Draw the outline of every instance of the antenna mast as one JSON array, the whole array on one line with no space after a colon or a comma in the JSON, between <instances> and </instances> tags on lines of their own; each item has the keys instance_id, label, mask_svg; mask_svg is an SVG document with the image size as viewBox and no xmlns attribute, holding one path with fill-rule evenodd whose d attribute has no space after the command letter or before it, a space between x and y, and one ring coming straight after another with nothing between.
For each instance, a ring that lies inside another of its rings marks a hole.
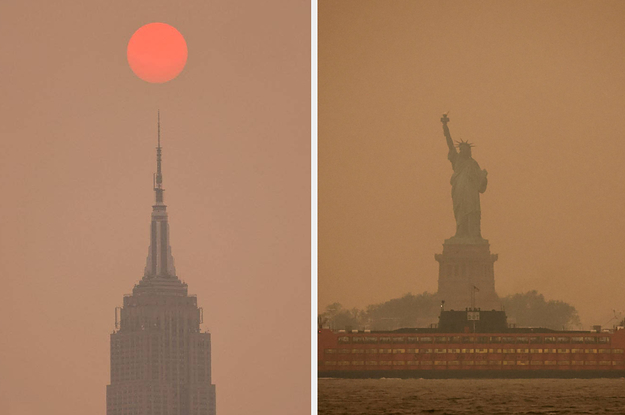
<instances>
[{"instance_id":1,"label":"antenna mast","mask_svg":"<svg viewBox=\"0 0 625 415\"><path fill-rule=\"evenodd\" d=\"M160 127L160 110L158 110L158 120L157 124L158 132L157 158L157 171L155 175L154 185L154 189L156 194L156 204L162 204L163 202L162 176L161 165L162 158L161 157Z\"/></svg>"}]
</instances>

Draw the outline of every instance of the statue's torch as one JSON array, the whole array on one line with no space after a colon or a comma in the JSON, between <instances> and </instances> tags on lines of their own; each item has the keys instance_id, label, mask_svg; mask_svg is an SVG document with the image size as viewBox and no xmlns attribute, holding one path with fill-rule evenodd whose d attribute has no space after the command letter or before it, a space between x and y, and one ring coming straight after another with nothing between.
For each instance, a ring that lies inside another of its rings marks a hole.
<instances>
[{"instance_id":1,"label":"statue's torch","mask_svg":"<svg viewBox=\"0 0 625 415\"><path fill-rule=\"evenodd\" d=\"M441 121L445 126L450 120L447 116L448 113L444 113L441 119Z\"/></svg>"}]
</instances>

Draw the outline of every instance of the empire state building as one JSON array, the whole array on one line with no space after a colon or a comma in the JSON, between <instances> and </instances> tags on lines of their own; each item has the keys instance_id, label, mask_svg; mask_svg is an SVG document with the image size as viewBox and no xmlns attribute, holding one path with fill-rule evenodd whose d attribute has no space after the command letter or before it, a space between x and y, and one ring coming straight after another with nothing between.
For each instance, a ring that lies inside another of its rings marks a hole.
<instances>
[{"instance_id":1,"label":"empire state building","mask_svg":"<svg viewBox=\"0 0 625 415\"><path fill-rule=\"evenodd\" d=\"M202 309L197 306L196 295L188 295L187 285L177 278L170 246L168 217L163 197L161 164L160 119L159 114L157 157L157 171L154 177L155 202L151 216L150 244L143 278L134 287L132 293L124 295L123 306L116 308L115 330L110 336L111 364L110 383L107 387L107 415L216 415L215 388L211 380L211 333L199 331L203 316Z\"/></svg>"}]
</instances>

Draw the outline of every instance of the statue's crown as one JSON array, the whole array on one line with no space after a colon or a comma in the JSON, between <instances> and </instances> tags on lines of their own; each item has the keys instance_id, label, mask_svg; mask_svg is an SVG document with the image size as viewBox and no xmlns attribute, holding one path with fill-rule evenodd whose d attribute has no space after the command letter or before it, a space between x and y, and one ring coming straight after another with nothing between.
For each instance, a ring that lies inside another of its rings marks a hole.
<instances>
[{"instance_id":1,"label":"statue's crown","mask_svg":"<svg viewBox=\"0 0 625 415\"><path fill-rule=\"evenodd\" d=\"M461 141L456 141L456 147L459 148L462 146L475 147L472 143L468 142L469 141L459 140Z\"/></svg>"}]
</instances>

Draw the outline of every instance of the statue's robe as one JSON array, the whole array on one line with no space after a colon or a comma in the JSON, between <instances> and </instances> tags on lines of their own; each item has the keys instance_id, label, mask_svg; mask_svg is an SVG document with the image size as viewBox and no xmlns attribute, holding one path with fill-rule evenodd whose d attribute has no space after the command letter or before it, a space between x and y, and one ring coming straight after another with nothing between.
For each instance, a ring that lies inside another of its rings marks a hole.
<instances>
[{"instance_id":1,"label":"statue's robe","mask_svg":"<svg viewBox=\"0 0 625 415\"><path fill-rule=\"evenodd\" d=\"M453 207L457 225L459 228L471 213L480 212L480 204L479 193L484 193L487 186L487 179L485 174L481 169L478 163L472 158L461 157L457 151L454 149L449 152L448 157L452 164L454 172L451 178Z\"/></svg>"}]
</instances>

